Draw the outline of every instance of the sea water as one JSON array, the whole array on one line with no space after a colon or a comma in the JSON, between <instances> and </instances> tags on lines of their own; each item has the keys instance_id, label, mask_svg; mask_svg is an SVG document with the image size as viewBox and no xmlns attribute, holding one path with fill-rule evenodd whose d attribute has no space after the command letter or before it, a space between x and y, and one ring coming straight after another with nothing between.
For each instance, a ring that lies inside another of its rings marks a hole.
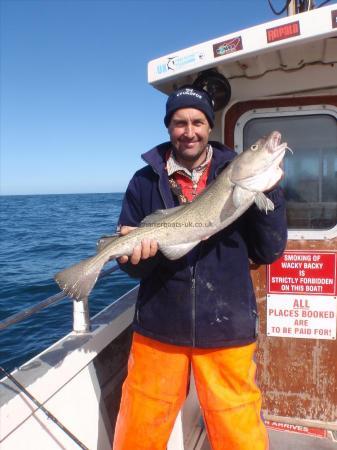
<instances>
[{"instance_id":1,"label":"sea water","mask_svg":"<svg viewBox=\"0 0 337 450\"><path fill-rule=\"evenodd\" d=\"M75 194L53 195L0 196L0 321L59 292L59 289L53 278L57 272L96 253L96 242L103 235L114 234L120 210L123 194ZM46 348L72 329L72 301L66 299L5 330L0 331L0 365L7 370L17 367ZM138 281L130 279L124 272L119 270L113 274L106 277L99 281L90 295L90 315L92 316L114 301L122 294L132 288Z\"/></svg>"}]
</instances>

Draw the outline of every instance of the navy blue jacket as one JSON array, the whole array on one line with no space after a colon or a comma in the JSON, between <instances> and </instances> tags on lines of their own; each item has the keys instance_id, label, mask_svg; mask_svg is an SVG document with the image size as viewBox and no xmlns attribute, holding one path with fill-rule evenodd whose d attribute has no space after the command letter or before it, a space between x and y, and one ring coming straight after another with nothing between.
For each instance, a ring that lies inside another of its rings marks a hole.
<instances>
[{"instance_id":1,"label":"navy blue jacket","mask_svg":"<svg viewBox=\"0 0 337 450\"><path fill-rule=\"evenodd\" d=\"M249 259L258 264L268 264L280 257L286 245L287 231L285 205L282 189L278 187L267 194L275 206L275 211L267 213L259 211L255 205L231 225L202 242L184 257L171 262L159 252L155 256L136 265L129 263L121 265L121 268L131 275L141 279L133 326L138 333L170 344L208 348L246 345L256 340L257 332L257 306L249 270ZM143 218L158 209L169 208L178 205L177 200L170 190L167 173L165 169L165 154L171 143L164 143L141 156L149 164L136 172L130 182L125 195L119 220L120 225L138 226ZM207 183L211 182L234 157L236 153L219 143L210 142L213 148L213 156Z\"/></svg>"}]
</instances>

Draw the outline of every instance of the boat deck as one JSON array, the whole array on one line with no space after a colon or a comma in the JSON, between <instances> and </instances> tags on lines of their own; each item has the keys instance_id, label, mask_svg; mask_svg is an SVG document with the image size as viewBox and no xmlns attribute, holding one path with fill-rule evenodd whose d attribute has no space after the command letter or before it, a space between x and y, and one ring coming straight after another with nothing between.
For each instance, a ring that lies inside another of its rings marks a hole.
<instances>
[{"instance_id":1,"label":"boat deck","mask_svg":"<svg viewBox=\"0 0 337 450\"><path fill-rule=\"evenodd\" d=\"M270 444L270 450L310 450L337 450L337 443L329 440L311 436L304 436L300 434L273 430L269 430Z\"/></svg>"}]
</instances>

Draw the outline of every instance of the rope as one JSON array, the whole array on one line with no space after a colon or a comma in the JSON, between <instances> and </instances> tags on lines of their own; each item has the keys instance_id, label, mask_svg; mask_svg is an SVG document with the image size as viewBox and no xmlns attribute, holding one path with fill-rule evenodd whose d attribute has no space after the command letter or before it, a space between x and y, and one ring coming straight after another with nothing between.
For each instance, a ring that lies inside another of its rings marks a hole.
<instances>
[{"instance_id":1,"label":"rope","mask_svg":"<svg viewBox=\"0 0 337 450\"><path fill-rule=\"evenodd\" d=\"M18 387L20 391L24 393L46 416L50 419L64 432L83 450L90 450L86 446L63 425L58 419L39 402L33 395L28 392L24 386L20 383L9 373L2 367L0 365L0 371L4 373L7 378L11 381Z\"/></svg>"}]
</instances>

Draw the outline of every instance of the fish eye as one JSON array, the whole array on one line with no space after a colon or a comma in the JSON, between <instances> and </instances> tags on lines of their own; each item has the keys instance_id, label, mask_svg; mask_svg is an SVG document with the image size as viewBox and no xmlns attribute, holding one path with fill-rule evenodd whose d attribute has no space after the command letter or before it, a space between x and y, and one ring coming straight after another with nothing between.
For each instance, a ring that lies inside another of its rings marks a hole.
<instances>
[{"instance_id":1,"label":"fish eye","mask_svg":"<svg viewBox=\"0 0 337 450\"><path fill-rule=\"evenodd\" d=\"M250 147L252 151L256 151L258 149L258 145L256 144L252 144L254 145L250 145L252 146Z\"/></svg>"}]
</instances>

